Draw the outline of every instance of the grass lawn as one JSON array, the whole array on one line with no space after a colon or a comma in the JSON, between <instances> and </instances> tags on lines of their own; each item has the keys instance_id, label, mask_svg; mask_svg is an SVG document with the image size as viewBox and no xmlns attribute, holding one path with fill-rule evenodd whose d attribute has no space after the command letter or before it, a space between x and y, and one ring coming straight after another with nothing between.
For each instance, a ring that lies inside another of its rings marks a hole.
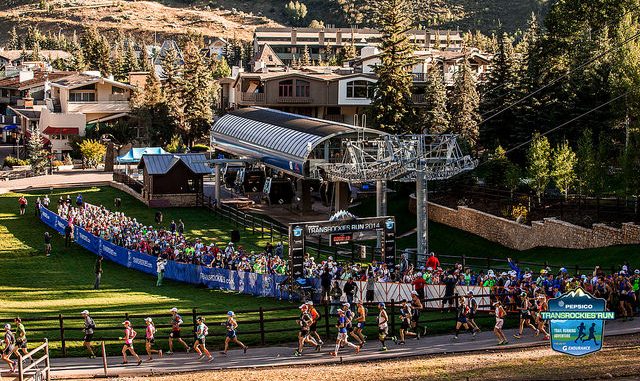
<instances>
[{"instance_id":1,"label":"grass lawn","mask_svg":"<svg viewBox=\"0 0 640 381\"><path fill-rule=\"evenodd\" d=\"M24 192L30 203L26 216L18 216L18 194L0 194L0 306L0 322L9 322L16 316L23 317L30 342L34 343L45 337L50 338L53 355L61 355L59 320L42 321L37 318L63 316L68 355L81 355L82 323L79 312L86 308L92 312L98 327L95 338L105 340L109 353L117 353L121 347L114 339L122 335L119 325L128 315L140 335L144 333L143 316L163 314L154 320L159 329L159 338L168 335L169 309L174 306L179 308L187 325L191 320L192 309L196 308L207 317L210 328L211 347L221 344L224 331L217 323L223 321L226 310L237 311L276 307L290 307L281 311L265 312L266 319L290 319L286 321L273 321L265 323L265 328L272 330L291 328L289 332L276 332L265 335L267 344L295 341L297 332L294 320L297 316L297 304L213 290L169 281L162 287L155 287L155 277L122 267L105 260L102 286L101 290L93 290L95 256L76 245L65 249L62 237L54 233L52 257L47 258L42 254L43 235L47 227L34 216L33 206L36 196L45 192ZM166 225L173 219L183 218L187 235L221 243L227 242L233 226L204 209L193 208L162 209ZM49 193L54 207L60 195L83 193L86 202L111 206L115 197L122 197L122 210L141 221L152 223L154 211L126 194L108 187L67 190L56 190ZM251 346L260 343L259 335L242 333L258 330L258 313L241 313L239 317L241 338ZM241 231L241 243L250 249L264 246L269 239ZM432 333L450 332L453 320L428 324ZM424 314L426 320L453 319L451 315L435 312ZM373 338L375 325L369 324L367 333ZM166 339L157 341L167 350ZM479 320L488 326L490 317Z\"/></svg>"}]
</instances>

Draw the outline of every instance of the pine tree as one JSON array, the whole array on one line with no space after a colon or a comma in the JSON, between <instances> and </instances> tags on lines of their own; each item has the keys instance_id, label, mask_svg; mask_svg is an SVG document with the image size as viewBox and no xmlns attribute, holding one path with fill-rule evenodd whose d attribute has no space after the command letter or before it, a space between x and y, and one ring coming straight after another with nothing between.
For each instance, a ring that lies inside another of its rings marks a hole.
<instances>
[{"instance_id":1,"label":"pine tree","mask_svg":"<svg viewBox=\"0 0 640 381\"><path fill-rule=\"evenodd\" d=\"M434 50L440 50L441 46L440 45L440 37L439 30L436 30L435 37L435 41L433 47Z\"/></svg>"},{"instance_id":2,"label":"pine tree","mask_svg":"<svg viewBox=\"0 0 640 381\"><path fill-rule=\"evenodd\" d=\"M27 142L28 160L34 174L38 175L44 173L45 168L47 164L47 153L44 149L44 141L38 129L32 129L28 138Z\"/></svg>"},{"instance_id":3,"label":"pine tree","mask_svg":"<svg viewBox=\"0 0 640 381\"><path fill-rule=\"evenodd\" d=\"M212 78L215 80L231 76L232 72L225 58L221 57L220 59L211 59L211 68Z\"/></svg>"},{"instance_id":4,"label":"pine tree","mask_svg":"<svg viewBox=\"0 0 640 381\"><path fill-rule=\"evenodd\" d=\"M311 64L311 57L308 46L306 45L305 44L303 51L300 64L304 67L305 66L310 66Z\"/></svg>"},{"instance_id":5,"label":"pine tree","mask_svg":"<svg viewBox=\"0 0 640 381\"><path fill-rule=\"evenodd\" d=\"M20 49L21 45L20 39L15 26L13 26L10 32L9 36L8 49L10 49L15 50Z\"/></svg>"},{"instance_id":6,"label":"pine tree","mask_svg":"<svg viewBox=\"0 0 640 381\"><path fill-rule=\"evenodd\" d=\"M40 61L41 57L40 56L40 45L39 41L35 41L33 45L30 59L33 61Z\"/></svg>"},{"instance_id":7,"label":"pine tree","mask_svg":"<svg viewBox=\"0 0 640 381\"><path fill-rule=\"evenodd\" d=\"M440 134L444 133L448 130L450 123L450 117L447 108L447 100L446 89L444 83L444 79L440 70L435 64L428 70L425 88L425 107L420 112L421 127L432 134Z\"/></svg>"},{"instance_id":8,"label":"pine tree","mask_svg":"<svg viewBox=\"0 0 640 381\"><path fill-rule=\"evenodd\" d=\"M83 53L83 49L80 47L79 43L74 43L72 50L72 58L69 64L69 69L76 71L82 71L86 69L86 65L85 58Z\"/></svg>"},{"instance_id":9,"label":"pine tree","mask_svg":"<svg viewBox=\"0 0 640 381\"><path fill-rule=\"evenodd\" d=\"M164 146L168 142L175 132L175 127L172 119L169 114L166 99L160 81L154 73L150 73L147 77L145 83L144 90L135 92L131 102L132 110L132 118L135 122L138 138L143 140L146 144L150 144Z\"/></svg>"},{"instance_id":10,"label":"pine tree","mask_svg":"<svg viewBox=\"0 0 640 381\"><path fill-rule=\"evenodd\" d=\"M411 27L411 17L408 3L404 0L377 0L374 19L381 33L380 56L381 63L374 70L378 78L371 108L373 116L373 123L375 127L392 133L409 131L414 114L411 99L411 92L413 81L410 69L413 65L413 48L409 41L406 31Z\"/></svg>"},{"instance_id":11,"label":"pine tree","mask_svg":"<svg viewBox=\"0 0 640 381\"><path fill-rule=\"evenodd\" d=\"M183 67L180 65L177 51L174 49L168 49L161 62L163 79L163 92L166 96L166 104L168 109L168 113L173 121L173 125L180 131L186 131L185 118L184 100L187 99L184 92L182 73Z\"/></svg>"},{"instance_id":12,"label":"pine tree","mask_svg":"<svg viewBox=\"0 0 640 381\"><path fill-rule=\"evenodd\" d=\"M501 33L498 42L498 50L493 58L493 64L486 83L481 103L481 112L488 117L494 116L487 120L483 125L480 134L482 145L487 148L492 148L500 144L505 144L510 141L511 131L515 117L513 110L509 109L504 110L506 105L512 104L515 100L516 71L517 69L512 41L507 33Z\"/></svg>"},{"instance_id":13,"label":"pine tree","mask_svg":"<svg viewBox=\"0 0 640 381\"><path fill-rule=\"evenodd\" d=\"M111 72L109 73L113 74L115 80L120 81L127 79L127 72L125 66L125 61L122 50L122 44L119 40L114 46L111 56L111 66L110 64Z\"/></svg>"},{"instance_id":14,"label":"pine tree","mask_svg":"<svg viewBox=\"0 0 640 381\"><path fill-rule=\"evenodd\" d=\"M106 37L103 36L99 41L96 47L95 53L96 55L96 61L92 62L95 64L97 71L98 69L103 76L108 76L113 73L111 65L111 51L110 47L109 42Z\"/></svg>"},{"instance_id":15,"label":"pine tree","mask_svg":"<svg viewBox=\"0 0 640 381\"><path fill-rule=\"evenodd\" d=\"M357 58L357 53L354 40L352 37L351 40L349 44L344 46L341 50L340 53L339 62L342 66L345 62L349 62Z\"/></svg>"},{"instance_id":16,"label":"pine tree","mask_svg":"<svg viewBox=\"0 0 640 381\"><path fill-rule=\"evenodd\" d=\"M95 68L99 58L100 53L99 50L99 46L101 43L101 38L95 26L89 26L84 32L81 39L80 44L83 50L83 55L85 59L85 62L87 62L91 68Z\"/></svg>"},{"instance_id":17,"label":"pine tree","mask_svg":"<svg viewBox=\"0 0 640 381\"><path fill-rule=\"evenodd\" d=\"M528 153L528 171L531 182L531 186L538 198L539 203L541 200L541 196L548 186L550 179L551 147L547 138L536 133L531 143Z\"/></svg>"},{"instance_id":18,"label":"pine tree","mask_svg":"<svg viewBox=\"0 0 640 381\"><path fill-rule=\"evenodd\" d=\"M596 165L597 155L594 146L593 135L591 129L585 129L578 141L576 171L579 194L589 194L593 191L592 186L593 180L596 176Z\"/></svg>"},{"instance_id":19,"label":"pine tree","mask_svg":"<svg viewBox=\"0 0 640 381\"><path fill-rule=\"evenodd\" d=\"M185 118L185 128L182 132L184 141L190 146L198 139L204 136L208 131L213 118L213 114L212 110L214 102L212 90L212 81L211 73L206 64L200 52L200 47L193 41L189 41L185 47L184 54L183 89L184 98L189 100L187 101L184 108Z\"/></svg>"},{"instance_id":20,"label":"pine tree","mask_svg":"<svg viewBox=\"0 0 640 381\"><path fill-rule=\"evenodd\" d=\"M135 50L135 44L132 38L130 36L127 40L125 57L124 58L124 72L127 73L140 71L140 66Z\"/></svg>"},{"instance_id":21,"label":"pine tree","mask_svg":"<svg viewBox=\"0 0 640 381\"><path fill-rule=\"evenodd\" d=\"M148 48L146 45L142 45L141 48L142 49L140 55L140 69L145 72L154 72L154 66L153 66L151 57L150 57L148 52Z\"/></svg>"},{"instance_id":22,"label":"pine tree","mask_svg":"<svg viewBox=\"0 0 640 381\"><path fill-rule=\"evenodd\" d=\"M449 109L451 114L451 132L459 135L473 148L478 140L480 116L478 112L479 106L479 96L476 87L476 80L473 74L467 57L465 55L461 68L455 75L455 81Z\"/></svg>"},{"instance_id":23,"label":"pine tree","mask_svg":"<svg viewBox=\"0 0 640 381\"><path fill-rule=\"evenodd\" d=\"M577 160L576 155L569 145L568 141L565 140L561 145L557 146L553 153L552 165L550 175L557 187L564 195L567 199L570 188L575 184L576 178L575 168Z\"/></svg>"}]
</instances>

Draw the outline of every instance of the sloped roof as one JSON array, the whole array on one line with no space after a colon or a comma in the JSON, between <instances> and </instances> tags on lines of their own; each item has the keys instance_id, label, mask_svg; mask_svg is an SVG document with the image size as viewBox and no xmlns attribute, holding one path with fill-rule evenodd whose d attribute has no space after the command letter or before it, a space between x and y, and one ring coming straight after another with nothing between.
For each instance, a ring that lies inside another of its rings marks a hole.
<instances>
[{"instance_id":1,"label":"sloped roof","mask_svg":"<svg viewBox=\"0 0 640 381\"><path fill-rule=\"evenodd\" d=\"M254 58L253 62L264 62L268 66L284 66L284 64L273 50L268 44L264 44L261 49Z\"/></svg>"},{"instance_id":2,"label":"sloped roof","mask_svg":"<svg viewBox=\"0 0 640 381\"><path fill-rule=\"evenodd\" d=\"M200 153L195 154L147 154L143 155L137 168L146 168L149 175L160 175L168 173L178 162L182 162L195 174L209 174L212 172L211 168L206 165L207 160L205 155Z\"/></svg>"},{"instance_id":3,"label":"sloped roof","mask_svg":"<svg viewBox=\"0 0 640 381\"><path fill-rule=\"evenodd\" d=\"M74 72L58 71L60 72L46 72L38 71L34 73L34 78L21 82L19 74L17 75L1 79L0 82L0 88L11 89L23 90L39 86L43 86L47 79L51 81L54 81L67 76L74 74Z\"/></svg>"},{"instance_id":4,"label":"sloped roof","mask_svg":"<svg viewBox=\"0 0 640 381\"><path fill-rule=\"evenodd\" d=\"M134 88L134 86L106 78L82 73L76 73L76 74L64 77L55 81L51 82L51 85L54 86L62 87L71 89L80 87L95 83L106 83L117 86L132 89Z\"/></svg>"},{"instance_id":5,"label":"sloped roof","mask_svg":"<svg viewBox=\"0 0 640 381\"><path fill-rule=\"evenodd\" d=\"M169 154L163 148L159 147L147 147L143 148L133 148L125 154L121 156L117 157L117 162L122 163L136 163L140 161L143 155L148 154Z\"/></svg>"}]
</instances>

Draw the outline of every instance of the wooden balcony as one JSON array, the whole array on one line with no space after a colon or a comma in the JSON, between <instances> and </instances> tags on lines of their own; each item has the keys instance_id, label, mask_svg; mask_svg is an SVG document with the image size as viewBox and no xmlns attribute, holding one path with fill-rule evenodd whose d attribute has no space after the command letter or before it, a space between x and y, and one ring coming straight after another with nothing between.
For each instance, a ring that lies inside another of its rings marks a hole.
<instances>
[{"instance_id":1,"label":"wooden balcony","mask_svg":"<svg viewBox=\"0 0 640 381\"><path fill-rule=\"evenodd\" d=\"M313 102L313 99L310 97L278 97L276 100L277 103L286 104L309 104Z\"/></svg>"},{"instance_id":2,"label":"wooden balcony","mask_svg":"<svg viewBox=\"0 0 640 381\"><path fill-rule=\"evenodd\" d=\"M266 93L250 93L244 92L242 93L241 94L241 101L244 102L249 102L258 104L264 104L266 99L265 94Z\"/></svg>"}]
</instances>

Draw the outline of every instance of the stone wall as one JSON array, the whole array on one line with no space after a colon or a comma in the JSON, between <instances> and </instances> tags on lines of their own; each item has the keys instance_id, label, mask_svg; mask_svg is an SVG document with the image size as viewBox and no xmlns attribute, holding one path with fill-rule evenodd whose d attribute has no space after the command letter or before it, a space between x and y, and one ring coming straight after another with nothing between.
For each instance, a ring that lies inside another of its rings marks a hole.
<instances>
[{"instance_id":1,"label":"stone wall","mask_svg":"<svg viewBox=\"0 0 640 381\"><path fill-rule=\"evenodd\" d=\"M150 196L147 204L152 207L196 207L196 194L155 194Z\"/></svg>"},{"instance_id":2,"label":"stone wall","mask_svg":"<svg viewBox=\"0 0 640 381\"><path fill-rule=\"evenodd\" d=\"M542 221L533 221L531 226L520 224L513 221L466 207L460 207L453 209L429 202L429 219L436 222L472 233L507 247L519 250L525 250L540 246L551 247L580 249L602 247L625 244L640 244L640 225L626 223L619 229L600 224L594 224L590 229L571 224L554 218L546 218Z\"/></svg>"}]
</instances>

